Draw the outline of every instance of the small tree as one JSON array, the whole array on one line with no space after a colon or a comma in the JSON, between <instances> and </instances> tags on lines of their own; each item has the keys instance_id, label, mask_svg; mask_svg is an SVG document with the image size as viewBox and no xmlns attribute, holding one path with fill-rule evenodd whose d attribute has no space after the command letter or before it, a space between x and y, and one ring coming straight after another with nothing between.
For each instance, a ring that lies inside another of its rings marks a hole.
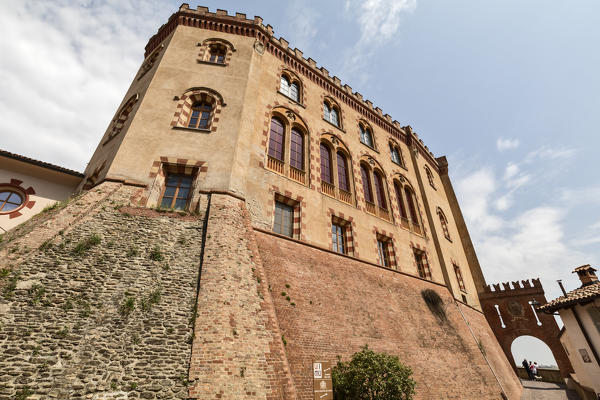
<instances>
[{"instance_id":1,"label":"small tree","mask_svg":"<svg viewBox=\"0 0 600 400\"><path fill-rule=\"evenodd\" d=\"M371 350L365 345L360 352L355 353L349 362L338 361L337 365L333 368L332 375L335 400L408 400L413 399L415 383L411 376L413 371L399 361L398 357L382 353L377 353Z\"/></svg>"}]
</instances>

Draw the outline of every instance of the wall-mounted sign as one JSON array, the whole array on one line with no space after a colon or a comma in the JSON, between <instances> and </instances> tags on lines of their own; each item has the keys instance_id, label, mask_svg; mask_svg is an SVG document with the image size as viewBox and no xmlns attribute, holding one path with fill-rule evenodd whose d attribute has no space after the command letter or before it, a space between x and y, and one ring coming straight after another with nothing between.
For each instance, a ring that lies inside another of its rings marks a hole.
<instances>
[{"instance_id":1,"label":"wall-mounted sign","mask_svg":"<svg viewBox=\"0 0 600 400\"><path fill-rule=\"evenodd\" d=\"M333 400L333 393L331 373L331 362L313 362L314 396L314 400Z\"/></svg>"}]
</instances>

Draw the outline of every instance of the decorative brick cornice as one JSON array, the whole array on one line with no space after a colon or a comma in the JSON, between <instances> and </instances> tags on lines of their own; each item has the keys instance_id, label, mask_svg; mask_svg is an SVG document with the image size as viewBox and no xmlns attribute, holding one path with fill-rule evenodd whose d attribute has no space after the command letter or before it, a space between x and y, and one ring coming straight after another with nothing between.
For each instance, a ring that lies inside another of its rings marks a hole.
<instances>
[{"instance_id":1,"label":"decorative brick cornice","mask_svg":"<svg viewBox=\"0 0 600 400\"><path fill-rule=\"evenodd\" d=\"M409 126L403 127L388 114L384 114L379 107L374 107L372 101L364 100L362 94L353 91L349 85L343 84L337 76L330 77L328 70L323 67L317 68L316 61L311 58L305 59L302 51L296 48L292 50L289 46L289 42L283 38L275 39L272 25L263 25L263 19L257 15L252 19L247 19L246 14L238 13L229 16L226 10L217 9L216 13L209 12L208 8L199 6L194 10L189 8L189 4L185 3L180 6L179 10L170 16L168 22L160 27L157 33L151 37L145 48L145 58L158 46L180 25L256 38L257 42L261 43L267 51L283 61L287 68L291 69L305 76L325 90L339 101L344 103L395 138L409 145L413 143L420 153L435 169L439 170L435 157L423 142Z\"/></svg>"}]
</instances>

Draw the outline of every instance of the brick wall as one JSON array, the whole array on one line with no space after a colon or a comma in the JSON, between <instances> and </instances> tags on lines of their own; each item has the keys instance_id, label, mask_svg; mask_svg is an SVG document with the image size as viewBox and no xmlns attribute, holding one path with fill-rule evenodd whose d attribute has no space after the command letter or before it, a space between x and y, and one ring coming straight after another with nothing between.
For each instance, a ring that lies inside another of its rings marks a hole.
<instances>
[{"instance_id":1,"label":"brick wall","mask_svg":"<svg viewBox=\"0 0 600 400\"><path fill-rule=\"evenodd\" d=\"M417 399L500 399L501 388L446 288L429 282L345 258L270 235L256 232L257 242L270 285L280 329L286 340L285 349L296 388L300 399L312 399L312 386L311 363L315 360L335 361L339 355L345 360L367 343L372 349L398 355L402 361L412 368L417 382ZM501 374L504 388L510 399L520 399L520 386L487 325L483 314L464 306L466 317L474 328L474 335L480 338L488 356ZM422 289L434 289L442 298L446 306L447 322L441 323L434 317L421 297Z\"/></svg>"}]
</instances>

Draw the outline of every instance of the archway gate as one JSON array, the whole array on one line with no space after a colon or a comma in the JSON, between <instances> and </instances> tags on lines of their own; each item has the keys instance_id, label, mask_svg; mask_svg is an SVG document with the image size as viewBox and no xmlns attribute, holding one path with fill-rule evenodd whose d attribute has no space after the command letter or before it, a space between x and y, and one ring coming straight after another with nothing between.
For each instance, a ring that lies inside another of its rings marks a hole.
<instances>
[{"instance_id":1,"label":"archway gate","mask_svg":"<svg viewBox=\"0 0 600 400\"><path fill-rule=\"evenodd\" d=\"M512 342L517 338L524 335L532 336L541 340L550 348L563 378L568 378L573 371L571 364L559 340L560 331L556 322L552 315L542 313L535 310L532 302L537 301L540 305L547 302L544 291L539 279L530 280L513 281L511 286L509 282L502 283L502 289L499 284L485 286L483 292L479 294L481 304L484 314L507 358L516 372L516 366L511 349Z\"/></svg>"}]
</instances>

